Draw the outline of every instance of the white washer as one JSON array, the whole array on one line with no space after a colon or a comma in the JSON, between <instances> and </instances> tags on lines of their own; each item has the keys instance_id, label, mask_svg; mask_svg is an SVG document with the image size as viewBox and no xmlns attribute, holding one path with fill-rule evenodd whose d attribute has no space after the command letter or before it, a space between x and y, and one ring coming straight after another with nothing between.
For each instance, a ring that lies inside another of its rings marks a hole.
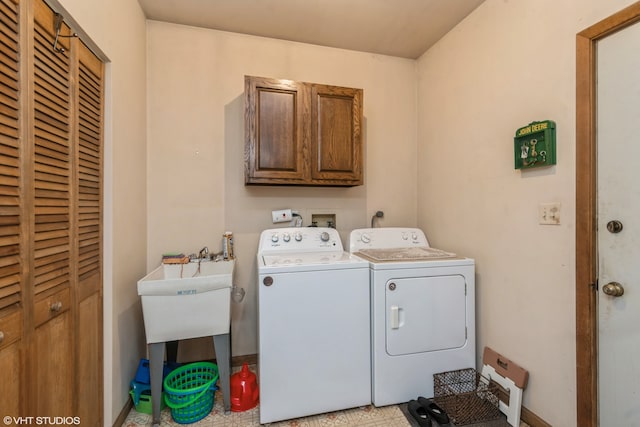
<instances>
[{"instance_id":1,"label":"white washer","mask_svg":"<svg viewBox=\"0 0 640 427\"><path fill-rule=\"evenodd\" d=\"M273 228L262 232L257 255L258 269L258 324L259 346L258 363L260 395L260 424L371 404L371 394L369 266L367 262L344 251L338 232L334 228Z\"/></svg>"},{"instance_id":2,"label":"white washer","mask_svg":"<svg viewBox=\"0 0 640 427\"><path fill-rule=\"evenodd\" d=\"M372 357L372 401L375 407L406 402L421 396L429 398L433 396L433 374L453 370L475 367L475 293L474 260L429 247L428 241L422 230L415 228L374 228L353 230L350 236L350 252L368 260L370 265Z\"/></svg>"}]
</instances>

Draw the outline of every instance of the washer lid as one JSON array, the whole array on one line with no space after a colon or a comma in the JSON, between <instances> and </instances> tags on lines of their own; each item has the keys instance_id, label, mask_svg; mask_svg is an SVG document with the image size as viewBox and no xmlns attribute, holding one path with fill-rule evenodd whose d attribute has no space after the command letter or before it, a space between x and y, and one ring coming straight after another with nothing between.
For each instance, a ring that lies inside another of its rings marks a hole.
<instances>
[{"instance_id":1,"label":"washer lid","mask_svg":"<svg viewBox=\"0 0 640 427\"><path fill-rule=\"evenodd\" d=\"M311 271L332 270L358 268L369 268L369 262L361 258L354 256L347 252L309 252L277 254L268 254L258 255L258 265L260 273L292 272L303 271Z\"/></svg>"},{"instance_id":2,"label":"washer lid","mask_svg":"<svg viewBox=\"0 0 640 427\"><path fill-rule=\"evenodd\" d=\"M421 246L423 247L382 248L380 249L363 249L355 254L361 254L375 262L396 261L420 261L437 259L442 258L455 258L457 254L434 248Z\"/></svg>"},{"instance_id":3,"label":"washer lid","mask_svg":"<svg viewBox=\"0 0 640 427\"><path fill-rule=\"evenodd\" d=\"M359 259L346 252L301 252L299 253L291 253L272 255L263 254L263 265L268 267L285 266L319 265L326 264L347 264L355 262L363 262Z\"/></svg>"}]
</instances>

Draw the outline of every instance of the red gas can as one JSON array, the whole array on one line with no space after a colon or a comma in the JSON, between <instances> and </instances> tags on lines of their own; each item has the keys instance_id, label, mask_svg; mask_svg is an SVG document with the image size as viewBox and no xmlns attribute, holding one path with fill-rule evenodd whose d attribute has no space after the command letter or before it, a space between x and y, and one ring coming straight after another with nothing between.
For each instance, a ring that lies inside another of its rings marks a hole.
<instances>
[{"instance_id":1,"label":"red gas can","mask_svg":"<svg viewBox=\"0 0 640 427\"><path fill-rule=\"evenodd\" d=\"M250 371L247 363L244 363L240 372L237 372L231 376L230 382L231 406L231 411L236 412L242 412L253 408L258 404L259 396L259 389L257 384L256 375Z\"/></svg>"}]
</instances>

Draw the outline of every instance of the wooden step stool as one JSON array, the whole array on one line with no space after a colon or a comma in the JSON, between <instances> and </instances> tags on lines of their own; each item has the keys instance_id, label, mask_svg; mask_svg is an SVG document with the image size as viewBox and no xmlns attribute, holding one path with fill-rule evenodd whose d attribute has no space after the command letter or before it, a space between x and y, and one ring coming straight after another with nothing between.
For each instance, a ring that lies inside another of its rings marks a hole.
<instances>
[{"instance_id":1,"label":"wooden step stool","mask_svg":"<svg viewBox=\"0 0 640 427\"><path fill-rule=\"evenodd\" d=\"M483 355L483 365L481 375L488 379L495 382L505 389L509 396L509 404L499 400L499 410L507 416L507 420L510 425L517 427L520 425L520 417L523 391L527 384L528 378L528 371L486 346Z\"/></svg>"}]
</instances>

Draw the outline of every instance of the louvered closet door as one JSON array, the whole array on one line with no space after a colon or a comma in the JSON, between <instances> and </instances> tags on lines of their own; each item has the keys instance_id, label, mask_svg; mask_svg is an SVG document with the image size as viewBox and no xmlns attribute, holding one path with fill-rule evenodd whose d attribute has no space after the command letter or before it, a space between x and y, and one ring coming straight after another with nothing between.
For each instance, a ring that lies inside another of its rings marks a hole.
<instances>
[{"instance_id":1,"label":"louvered closet door","mask_svg":"<svg viewBox=\"0 0 640 427\"><path fill-rule=\"evenodd\" d=\"M19 68L20 61L19 30L19 6L17 1L1 0L0 5L0 374L0 414L11 416L20 414L21 377L23 311L21 305L23 298L21 247L21 194L22 158L20 149L21 133L19 88L21 82Z\"/></svg>"},{"instance_id":2,"label":"louvered closet door","mask_svg":"<svg viewBox=\"0 0 640 427\"><path fill-rule=\"evenodd\" d=\"M73 377L72 364L74 359L71 281L74 255L71 239L71 222L73 216L71 170L72 160L70 123L71 119L71 102L69 40L65 38L59 39L58 44L65 48L65 52L53 52L53 11L40 0L34 4L34 58L33 163L33 216L32 269L34 336L30 350L30 359L36 363L30 369L32 391L35 396L34 413L43 416L69 416L72 412ZM62 34L69 34L69 29L63 26Z\"/></svg>"},{"instance_id":3,"label":"louvered closet door","mask_svg":"<svg viewBox=\"0 0 640 427\"><path fill-rule=\"evenodd\" d=\"M102 400L102 258L103 82L104 66L77 38L60 37L57 44L61 51L54 50L54 12L41 0L0 0L0 415L15 417L25 416L56 417L80 416L82 425L101 425L103 415ZM63 24L60 33L63 37L70 34L70 29ZM29 21L20 18L21 14L32 17Z\"/></svg>"},{"instance_id":4,"label":"louvered closet door","mask_svg":"<svg viewBox=\"0 0 640 427\"><path fill-rule=\"evenodd\" d=\"M103 122L103 63L83 44L76 39L73 51L78 57L76 98L74 103L77 107L77 134L75 143L78 169L75 179L75 183L78 211L76 230L78 245L77 297L78 302L77 365L79 382L78 389L78 414L85 425L100 425L102 418L102 366L102 252L102 176L103 140L102 136Z\"/></svg>"}]
</instances>

